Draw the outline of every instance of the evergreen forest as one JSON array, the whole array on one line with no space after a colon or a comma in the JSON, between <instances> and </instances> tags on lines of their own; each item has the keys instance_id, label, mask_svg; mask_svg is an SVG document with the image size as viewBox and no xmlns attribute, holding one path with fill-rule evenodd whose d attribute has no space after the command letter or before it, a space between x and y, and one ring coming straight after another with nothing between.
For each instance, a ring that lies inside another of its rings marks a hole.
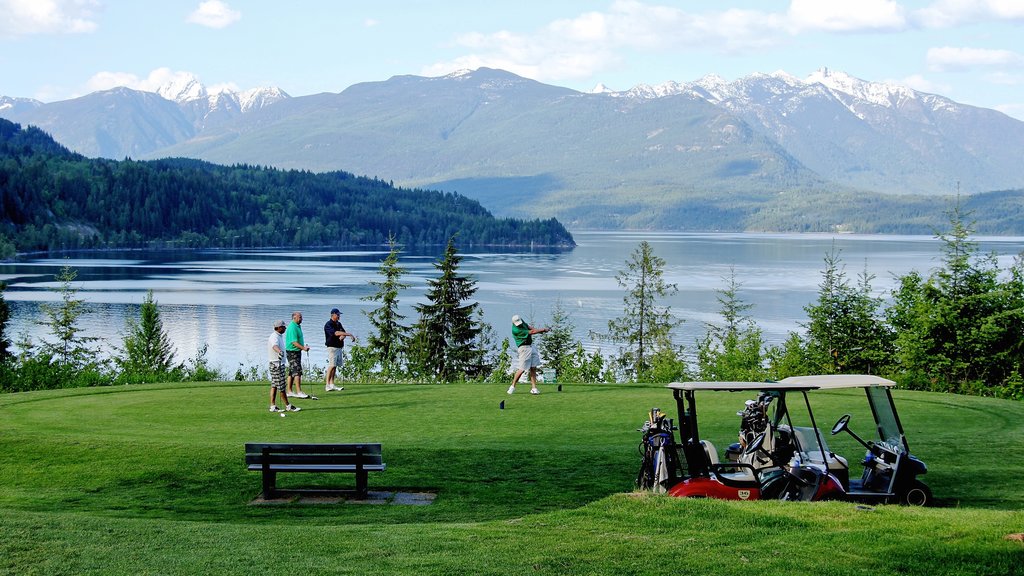
<instances>
[{"instance_id":1,"label":"evergreen forest","mask_svg":"<svg viewBox=\"0 0 1024 576\"><path fill-rule=\"evenodd\" d=\"M496 219L476 201L454 193L398 188L380 179L355 176L345 172L316 173L245 165L223 166L190 159L166 159L150 161L92 159L70 152L42 131L0 119L0 258L21 252L114 248L159 248L328 247L384 245L390 236L405 246L444 245L456 233L463 246L574 246L573 238L558 220Z\"/></svg>"}]
</instances>

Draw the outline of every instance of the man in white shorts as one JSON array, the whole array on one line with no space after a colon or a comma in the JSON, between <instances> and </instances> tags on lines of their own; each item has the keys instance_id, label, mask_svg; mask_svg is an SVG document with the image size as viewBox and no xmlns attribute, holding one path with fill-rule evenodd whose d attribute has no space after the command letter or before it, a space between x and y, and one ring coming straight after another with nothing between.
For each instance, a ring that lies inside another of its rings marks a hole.
<instances>
[{"instance_id":1,"label":"man in white shorts","mask_svg":"<svg viewBox=\"0 0 1024 576\"><path fill-rule=\"evenodd\" d=\"M540 356L533 344L532 335L546 333L550 328L532 328L518 315L512 315L512 334L518 350L518 359L517 370L510 386L507 391L508 395L514 393L516 384L525 371L529 369L529 377L531 384L531 394L535 395L541 393L537 388L536 370L540 365Z\"/></svg>"},{"instance_id":2,"label":"man in white shorts","mask_svg":"<svg viewBox=\"0 0 1024 576\"><path fill-rule=\"evenodd\" d=\"M335 307L330 314L330 318L324 326L325 336L325 345L327 350L328 360L325 382L325 388L326 392L344 390L344 386L338 386L334 384L337 371L343 364L343 354L344 338L349 337L355 342L355 335L346 331L340 321L341 311Z\"/></svg>"}]
</instances>

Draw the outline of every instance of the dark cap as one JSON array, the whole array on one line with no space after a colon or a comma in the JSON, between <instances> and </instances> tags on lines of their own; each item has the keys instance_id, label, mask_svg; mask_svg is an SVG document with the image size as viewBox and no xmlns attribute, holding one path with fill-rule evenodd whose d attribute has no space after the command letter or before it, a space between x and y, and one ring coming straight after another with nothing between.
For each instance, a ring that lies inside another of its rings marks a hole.
<instances>
[{"instance_id":1,"label":"dark cap","mask_svg":"<svg viewBox=\"0 0 1024 576\"><path fill-rule=\"evenodd\" d=\"M336 315L334 314L341 315L341 313L339 309L335 308L333 308L330 313L332 315Z\"/></svg>"}]
</instances>

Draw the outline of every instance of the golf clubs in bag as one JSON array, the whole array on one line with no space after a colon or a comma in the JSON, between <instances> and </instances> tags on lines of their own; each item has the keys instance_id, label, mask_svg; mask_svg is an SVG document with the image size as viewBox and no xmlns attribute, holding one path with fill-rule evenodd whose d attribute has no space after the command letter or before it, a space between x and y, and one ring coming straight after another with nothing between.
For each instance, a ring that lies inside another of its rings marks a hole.
<instances>
[{"instance_id":1,"label":"golf clubs in bag","mask_svg":"<svg viewBox=\"0 0 1024 576\"><path fill-rule=\"evenodd\" d=\"M665 492L674 480L681 476L677 447L673 431L677 429L670 418L661 412L659 408L652 408L648 419L638 431L643 433L643 437L638 448L641 456L641 464L637 477L636 484L639 489Z\"/></svg>"}]
</instances>

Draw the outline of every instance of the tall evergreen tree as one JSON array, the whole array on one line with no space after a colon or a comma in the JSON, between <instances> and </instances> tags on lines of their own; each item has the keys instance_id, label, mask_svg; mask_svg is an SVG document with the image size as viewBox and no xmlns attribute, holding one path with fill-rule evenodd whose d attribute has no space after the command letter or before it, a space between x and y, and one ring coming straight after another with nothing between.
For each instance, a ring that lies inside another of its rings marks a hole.
<instances>
[{"instance_id":1,"label":"tall evergreen tree","mask_svg":"<svg viewBox=\"0 0 1024 576\"><path fill-rule=\"evenodd\" d=\"M361 299L380 303L380 307L368 312L364 311L375 331L371 333L367 339L367 345L380 367L383 375L387 378L394 378L399 370L401 351L407 347L410 328L402 324L405 317L398 309L400 291L408 288L410 284L402 283L401 278L408 271L398 265L400 250L393 235L388 238L389 254L381 263L379 273L384 280L369 282L378 289L373 295L367 296Z\"/></svg>"},{"instance_id":2,"label":"tall evergreen tree","mask_svg":"<svg viewBox=\"0 0 1024 576\"><path fill-rule=\"evenodd\" d=\"M764 343L761 331L746 313L753 305L741 300L738 293L740 286L735 277L735 270L730 270L730 274L726 279L726 287L717 291L716 298L720 305L719 313L725 325L708 324L705 335L697 344L697 377L702 380L715 381L760 381L766 378L767 371L764 365Z\"/></svg>"},{"instance_id":3,"label":"tall evergreen tree","mask_svg":"<svg viewBox=\"0 0 1024 576\"><path fill-rule=\"evenodd\" d=\"M122 375L129 378L161 377L170 374L174 367L174 349L170 337L164 329L160 315L158 304L154 299L152 290L149 290L142 303L138 320L127 318L126 333L123 337L121 353L116 360L122 371Z\"/></svg>"},{"instance_id":4,"label":"tall evergreen tree","mask_svg":"<svg viewBox=\"0 0 1024 576\"><path fill-rule=\"evenodd\" d=\"M78 321L87 310L86 301L77 298L77 291L72 285L77 276L77 271L66 264L55 277L61 286L54 290L60 294L60 302L56 304L44 303L41 307L46 319L39 323L48 327L55 341L43 343L44 352L59 362L62 366L72 368L93 367L98 364L96 352L91 346L99 338L82 336Z\"/></svg>"},{"instance_id":5,"label":"tall evergreen tree","mask_svg":"<svg viewBox=\"0 0 1024 576\"><path fill-rule=\"evenodd\" d=\"M462 258L458 253L453 236L449 239L443 258L434 264L440 275L434 279L428 279L427 303L414 305L419 317L411 349L421 374L443 381L451 381L465 376L467 372L477 372L474 360L479 358L479 351L473 346L482 328L474 317L479 304L470 301L477 289L475 280L458 272Z\"/></svg>"},{"instance_id":6,"label":"tall evergreen tree","mask_svg":"<svg viewBox=\"0 0 1024 576\"><path fill-rule=\"evenodd\" d=\"M6 289L6 284L0 281L0 364L11 358L10 345L10 341L7 334L7 324L10 318L10 309L5 299L3 294Z\"/></svg>"},{"instance_id":7,"label":"tall evergreen tree","mask_svg":"<svg viewBox=\"0 0 1024 576\"><path fill-rule=\"evenodd\" d=\"M834 248L824 256L825 264L817 300L803 308L808 313L807 334L807 355L813 371L827 374L850 373L876 373L885 368L891 360L892 344L892 335L882 316L881 309L882 299L873 295L871 284L873 277L866 272L860 275L856 285L851 285L840 258L840 253Z\"/></svg>"},{"instance_id":8,"label":"tall evergreen tree","mask_svg":"<svg viewBox=\"0 0 1024 576\"><path fill-rule=\"evenodd\" d=\"M670 307L659 305L660 301L676 293L678 289L675 284L665 282L664 277L665 260L653 254L653 249L647 241L643 241L626 262L627 269L616 273L617 283L628 291L623 299L625 314L608 322L609 333L607 337L613 341L625 344L618 361L629 379L642 379L649 375L652 366L651 357L657 349L663 352L671 349L671 331L682 322L672 315Z\"/></svg>"},{"instance_id":9,"label":"tall evergreen tree","mask_svg":"<svg viewBox=\"0 0 1024 576\"><path fill-rule=\"evenodd\" d=\"M544 336L540 343L540 352L545 361L545 365L553 370L552 376L563 375L567 372L576 344L573 335L575 327L568 312L563 306L560 298L555 301L551 314L551 321L548 326L549 330Z\"/></svg>"},{"instance_id":10,"label":"tall evergreen tree","mask_svg":"<svg viewBox=\"0 0 1024 576\"><path fill-rule=\"evenodd\" d=\"M896 329L898 354L907 384L913 387L956 392L1007 395L999 390L1005 387L1019 388L1024 360L1024 276L1019 260L1010 271L1009 278L1002 281L995 255L979 255L977 244L970 240L971 228L958 204L949 212L950 231L937 236L943 243L942 266L926 280L916 273L901 277L889 315L890 322Z\"/></svg>"}]
</instances>

